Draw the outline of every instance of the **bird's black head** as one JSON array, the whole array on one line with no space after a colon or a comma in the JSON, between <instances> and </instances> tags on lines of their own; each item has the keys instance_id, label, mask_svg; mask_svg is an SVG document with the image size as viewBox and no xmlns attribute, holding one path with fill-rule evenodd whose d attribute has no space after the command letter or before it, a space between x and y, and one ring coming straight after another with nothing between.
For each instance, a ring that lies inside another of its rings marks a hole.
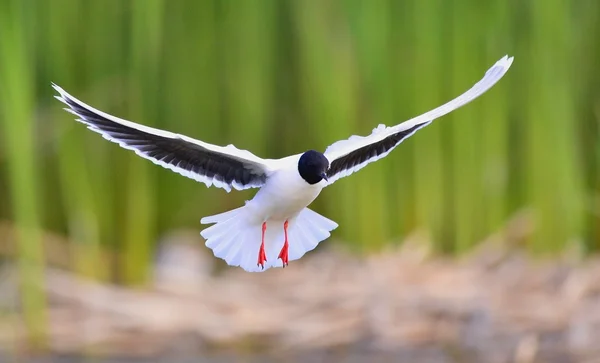
<instances>
[{"instance_id":1,"label":"bird's black head","mask_svg":"<svg viewBox=\"0 0 600 363\"><path fill-rule=\"evenodd\" d=\"M323 179L327 180L326 174L329 167L329 162L327 158L321 153L313 150L309 150L304 153L300 158L298 164L298 170L301 177L308 183L312 185L318 183Z\"/></svg>"}]
</instances>

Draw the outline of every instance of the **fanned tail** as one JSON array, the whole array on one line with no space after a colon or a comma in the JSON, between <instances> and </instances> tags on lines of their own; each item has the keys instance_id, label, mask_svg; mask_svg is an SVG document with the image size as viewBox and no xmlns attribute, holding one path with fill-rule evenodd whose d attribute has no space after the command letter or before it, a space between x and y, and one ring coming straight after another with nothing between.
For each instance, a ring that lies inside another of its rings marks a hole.
<instances>
[{"instance_id":1,"label":"fanned tail","mask_svg":"<svg viewBox=\"0 0 600 363\"><path fill-rule=\"evenodd\" d=\"M265 236L265 250L267 258L263 268L257 265L262 233L262 223L258 224L252 221L244 206L230 211L201 219L201 224L214 224L201 232L202 237L206 239L206 246L212 250L215 256L224 260L231 266L239 266L248 272L260 272L273 267L282 267L282 261L277 258L284 242L283 220L270 219L266 221L267 225ZM288 220L289 261L300 259L305 253L313 249L322 241L330 237L330 232L339 226L335 222L305 207L295 218Z\"/></svg>"}]
</instances>

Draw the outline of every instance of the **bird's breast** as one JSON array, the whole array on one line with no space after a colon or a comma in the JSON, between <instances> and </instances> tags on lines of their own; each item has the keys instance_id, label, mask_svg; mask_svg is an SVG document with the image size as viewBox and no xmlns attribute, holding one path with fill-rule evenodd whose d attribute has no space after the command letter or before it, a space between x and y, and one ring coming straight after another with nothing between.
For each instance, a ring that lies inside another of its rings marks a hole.
<instances>
[{"instance_id":1,"label":"bird's breast","mask_svg":"<svg viewBox=\"0 0 600 363\"><path fill-rule=\"evenodd\" d=\"M265 219L269 219L286 220L295 216L303 209L309 205L319 195L325 184L323 182L312 185L303 180L295 169L291 170L288 169L279 171L270 176L267 182L258 192L255 196L248 204L255 209L255 213Z\"/></svg>"}]
</instances>

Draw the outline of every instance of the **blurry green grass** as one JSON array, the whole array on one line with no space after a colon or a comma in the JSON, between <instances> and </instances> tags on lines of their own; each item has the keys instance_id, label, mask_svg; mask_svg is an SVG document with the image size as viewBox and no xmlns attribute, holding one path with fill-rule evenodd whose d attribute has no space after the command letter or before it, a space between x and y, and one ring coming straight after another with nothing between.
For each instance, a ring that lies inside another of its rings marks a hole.
<instances>
[{"instance_id":1,"label":"blurry green grass","mask_svg":"<svg viewBox=\"0 0 600 363\"><path fill-rule=\"evenodd\" d=\"M35 345L43 345L46 319L45 312L45 298L41 284L43 280L42 268L43 254L40 236L40 199L38 189L38 158L36 154L34 122L35 110L35 74L32 70L34 65L31 56L35 54L27 41L31 35L27 28L34 26L16 0L2 3L0 9L0 75L3 86L0 95L0 111L2 119L1 125L3 150L6 158L9 192L5 190L0 199L11 203L12 210L11 217L15 221L19 259L18 263L20 280L21 302L24 322Z\"/></svg>"},{"instance_id":2,"label":"blurry green grass","mask_svg":"<svg viewBox=\"0 0 600 363\"><path fill-rule=\"evenodd\" d=\"M515 63L505 79L477 101L423 129L385 159L326 189L312 207L341 224L333 237L360 251L371 251L404 238L414 230L427 230L437 250L461 254L501 226L509 217L522 208L534 208L537 228L529 245L535 252L552 252L577 243L592 252L600 246L600 220L597 196L600 192L600 96L597 85L600 79L599 11L598 1L491 1L389 0L263 1L252 3L228 1L65 0L0 1L0 50L1 104L0 186L0 218L12 220L21 232L19 242L25 285L23 297L31 322L43 321L43 298L33 284L40 279L40 227L70 235L80 272L98 278L114 278L133 285L146 281L155 243L164 231L182 227L200 230L199 218L237 207L252 196L252 190L229 194L217 189L211 189L152 164L86 130L52 98L51 80L98 108L127 119L223 145L230 143L272 159L313 148L323 150L334 141L368 133L380 123L391 125L427 111L466 90L503 54L515 55ZM104 245L122 252L118 270L110 271L100 263L99 250Z\"/></svg>"}]
</instances>

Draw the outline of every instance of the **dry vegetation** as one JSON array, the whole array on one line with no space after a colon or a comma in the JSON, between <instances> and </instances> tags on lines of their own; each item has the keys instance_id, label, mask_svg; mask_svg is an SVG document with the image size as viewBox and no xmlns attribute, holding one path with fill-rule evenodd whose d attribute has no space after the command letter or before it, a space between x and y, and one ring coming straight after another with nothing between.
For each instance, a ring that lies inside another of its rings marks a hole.
<instances>
[{"instance_id":1,"label":"dry vegetation","mask_svg":"<svg viewBox=\"0 0 600 363\"><path fill-rule=\"evenodd\" d=\"M470 255L458 260L430 256L416 236L402 247L366 258L356 258L340 250L323 248L282 270L276 269L260 274L250 274L238 269L224 268L198 242L197 232L176 233L164 239L156 261L156 271L152 283L144 289L130 289L83 279L63 268L49 267L46 271L46 292L50 302L49 320L50 346L55 353L99 354L111 356L152 357L176 354L186 356L226 351L237 355L296 356L322 351L333 352L339 357L365 356L408 357L417 361L546 362L584 361L600 355L597 339L600 331L600 260L566 257L545 261L535 261L513 248L509 252L491 239ZM5 311L17 311L10 303L16 295L16 272L10 264L4 264L0 289ZM2 342L6 349L13 342L23 343L18 320L5 315L0 332ZM51 264L66 266L58 257L67 254L57 254ZM48 239L57 250L61 241Z\"/></svg>"}]
</instances>

